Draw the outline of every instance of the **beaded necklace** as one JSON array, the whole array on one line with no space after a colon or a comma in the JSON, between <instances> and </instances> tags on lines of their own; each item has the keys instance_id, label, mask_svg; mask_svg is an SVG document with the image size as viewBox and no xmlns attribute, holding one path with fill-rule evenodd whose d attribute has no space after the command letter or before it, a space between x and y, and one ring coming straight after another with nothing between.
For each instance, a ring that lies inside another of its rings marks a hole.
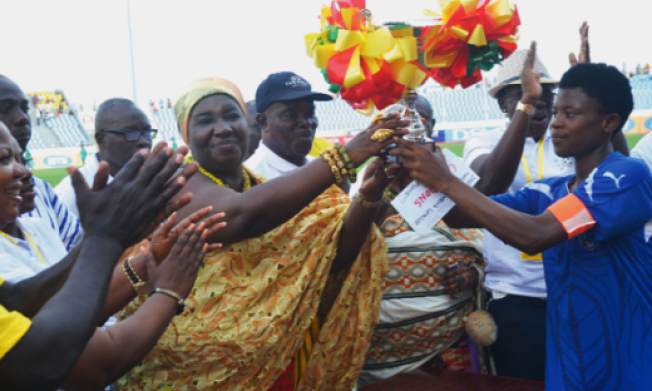
<instances>
[{"instance_id":1,"label":"beaded necklace","mask_svg":"<svg viewBox=\"0 0 652 391\"><path fill-rule=\"evenodd\" d=\"M202 167L200 166L198 171L210 179L219 186L230 188L230 186L224 183L219 179ZM243 192L251 188L251 179L247 171L243 165L242 175L243 173Z\"/></svg>"}]
</instances>

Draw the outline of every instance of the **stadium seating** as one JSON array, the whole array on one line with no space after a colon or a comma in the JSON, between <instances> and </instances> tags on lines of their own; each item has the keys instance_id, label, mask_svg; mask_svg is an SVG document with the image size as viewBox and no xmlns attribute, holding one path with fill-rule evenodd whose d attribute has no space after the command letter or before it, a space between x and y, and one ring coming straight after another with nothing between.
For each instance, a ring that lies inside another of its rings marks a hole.
<instances>
[{"instance_id":1,"label":"stadium seating","mask_svg":"<svg viewBox=\"0 0 652 391\"><path fill-rule=\"evenodd\" d=\"M27 147L28 150L43 149L47 148L46 147L38 131L33 131L31 136L30 141Z\"/></svg>"},{"instance_id":2,"label":"stadium seating","mask_svg":"<svg viewBox=\"0 0 652 391\"><path fill-rule=\"evenodd\" d=\"M82 125L76 117L70 117L67 115L62 115L58 117L52 116L46 118L45 122L54 132L61 142L64 147L73 147L78 146L82 143L86 144L89 142L88 137Z\"/></svg>"},{"instance_id":3,"label":"stadium seating","mask_svg":"<svg viewBox=\"0 0 652 391\"><path fill-rule=\"evenodd\" d=\"M500 110L496 101L485 93L484 89L476 87L467 89L429 88L419 91L420 95L427 99L433 105L434 115L438 123L456 123L503 119L504 115ZM339 99L327 102L316 102L316 112L319 122L318 131L326 131L365 129L369 123L369 118L355 111L344 101ZM631 79L636 110L652 109L652 77L648 75L639 75ZM163 107L155 114L151 112L154 127L158 129L162 138L168 140L179 137L174 109Z\"/></svg>"}]
</instances>

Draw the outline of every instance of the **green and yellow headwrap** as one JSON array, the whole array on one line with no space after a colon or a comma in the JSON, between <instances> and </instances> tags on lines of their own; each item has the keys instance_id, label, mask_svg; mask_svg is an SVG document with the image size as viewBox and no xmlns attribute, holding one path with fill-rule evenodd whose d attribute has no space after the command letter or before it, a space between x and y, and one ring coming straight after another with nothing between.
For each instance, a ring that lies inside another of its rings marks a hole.
<instances>
[{"instance_id":1,"label":"green and yellow headwrap","mask_svg":"<svg viewBox=\"0 0 652 391\"><path fill-rule=\"evenodd\" d=\"M187 86L183 93L179 97L175 106L175 113L182 138L187 145L188 143L188 123L190 114L194 106L202 99L210 95L219 94L225 94L233 98L240 106L245 117L247 115L245 102L239 89L232 83L226 79L216 78L204 78L193 82Z\"/></svg>"}]
</instances>

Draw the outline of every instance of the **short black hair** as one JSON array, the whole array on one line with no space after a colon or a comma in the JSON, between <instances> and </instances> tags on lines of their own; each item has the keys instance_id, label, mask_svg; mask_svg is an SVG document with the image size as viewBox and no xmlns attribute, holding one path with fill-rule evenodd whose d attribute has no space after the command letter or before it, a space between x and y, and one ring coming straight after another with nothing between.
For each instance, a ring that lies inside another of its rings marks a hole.
<instances>
[{"instance_id":1,"label":"short black hair","mask_svg":"<svg viewBox=\"0 0 652 391\"><path fill-rule=\"evenodd\" d=\"M616 113L621 119L621 123L619 128L614 134L621 130L626 123L629 116L633 110L634 104L632 90L628 79L616 67L601 63L584 63L572 67L563 75L559 85L559 89L581 88L584 92L588 96L599 101L601 105L601 112L607 114Z\"/></svg>"},{"instance_id":2,"label":"short black hair","mask_svg":"<svg viewBox=\"0 0 652 391\"><path fill-rule=\"evenodd\" d=\"M110 114L114 107L119 105L122 106L132 107L136 107L133 101L123 98L111 98L101 103L97 109L95 117L95 127L96 131L107 129L111 127L114 119Z\"/></svg>"}]
</instances>

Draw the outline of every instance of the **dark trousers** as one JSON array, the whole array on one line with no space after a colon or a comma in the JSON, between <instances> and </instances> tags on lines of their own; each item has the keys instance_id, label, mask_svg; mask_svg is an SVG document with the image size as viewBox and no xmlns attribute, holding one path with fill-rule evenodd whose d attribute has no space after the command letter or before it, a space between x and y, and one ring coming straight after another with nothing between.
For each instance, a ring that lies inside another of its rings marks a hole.
<instances>
[{"instance_id":1,"label":"dark trousers","mask_svg":"<svg viewBox=\"0 0 652 391\"><path fill-rule=\"evenodd\" d=\"M545 381L546 320L546 300L519 296L509 295L501 299L489 301L488 311L493 317L497 325L497 340L490 348L498 375L540 381Z\"/></svg>"}]
</instances>

